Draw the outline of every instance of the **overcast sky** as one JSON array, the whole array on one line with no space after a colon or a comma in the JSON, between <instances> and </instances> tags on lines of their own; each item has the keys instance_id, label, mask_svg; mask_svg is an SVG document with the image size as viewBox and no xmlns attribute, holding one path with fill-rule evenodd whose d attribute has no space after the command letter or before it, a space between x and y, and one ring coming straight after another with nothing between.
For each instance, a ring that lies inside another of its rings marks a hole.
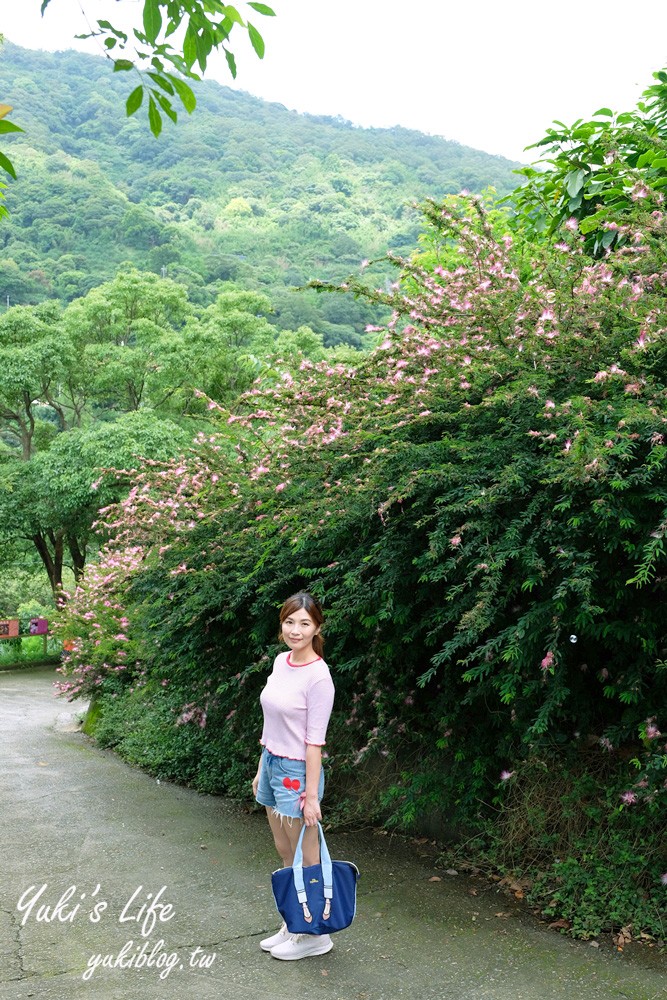
<instances>
[{"instance_id":1,"label":"overcast sky","mask_svg":"<svg viewBox=\"0 0 667 1000\"><path fill-rule=\"evenodd\" d=\"M521 151L541 136L555 117L569 123L606 105L620 111L633 107L655 70L667 65L667 3L663 0L562 0L549 4L534 0L265 0L278 12L276 19L251 14L267 43L266 59L260 63L241 36L234 45L239 69L236 85L231 80L223 60L213 60L207 76L296 110L344 117L362 126L407 126L522 161L534 157ZM93 42L77 42L73 35L86 30L82 6L91 21L106 17L119 27L130 17L140 24L143 0L52 0L43 18L39 16L40 0L2 0L0 29L10 41L31 48L58 49L76 47L98 52ZM245 3L237 2L240 12L249 13ZM11 104L11 94L0 98Z\"/></svg>"}]
</instances>

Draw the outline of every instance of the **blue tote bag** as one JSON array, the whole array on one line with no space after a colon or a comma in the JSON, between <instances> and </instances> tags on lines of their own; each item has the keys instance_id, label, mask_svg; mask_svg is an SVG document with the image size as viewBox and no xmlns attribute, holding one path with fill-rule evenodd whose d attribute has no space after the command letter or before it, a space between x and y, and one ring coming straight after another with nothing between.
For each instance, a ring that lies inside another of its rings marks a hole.
<instances>
[{"instance_id":1,"label":"blue tote bag","mask_svg":"<svg viewBox=\"0 0 667 1000\"><path fill-rule=\"evenodd\" d=\"M356 865L347 861L332 861L326 843L321 824L318 823L321 863L304 867L302 846L306 825L303 826L297 845L292 868L277 869L272 875L272 888L277 908L284 920L290 933L321 935L339 931L350 925L356 913L356 888L360 873Z\"/></svg>"}]
</instances>

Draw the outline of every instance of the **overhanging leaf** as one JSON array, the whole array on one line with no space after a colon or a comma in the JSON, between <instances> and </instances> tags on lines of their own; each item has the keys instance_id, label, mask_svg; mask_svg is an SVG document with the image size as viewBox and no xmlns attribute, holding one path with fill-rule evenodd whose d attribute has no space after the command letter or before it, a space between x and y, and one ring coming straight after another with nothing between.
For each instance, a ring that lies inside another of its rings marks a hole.
<instances>
[{"instance_id":1,"label":"overhanging leaf","mask_svg":"<svg viewBox=\"0 0 667 1000\"><path fill-rule=\"evenodd\" d=\"M225 54L226 60L232 76L235 79L237 75L237 69L234 54L230 51L225 48Z\"/></svg>"},{"instance_id":2,"label":"overhanging leaf","mask_svg":"<svg viewBox=\"0 0 667 1000\"><path fill-rule=\"evenodd\" d=\"M151 44L155 42L160 32L162 25L162 17L158 0L144 0L143 20L144 30L147 38Z\"/></svg>"},{"instance_id":3,"label":"overhanging leaf","mask_svg":"<svg viewBox=\"0 0 667 1000\"><path fill-rule=\"evenodd\" d=\"M189 114L193 112L196 106L196 98L191 88L183 81L171 75L170 80L185 109Z\"/></svg>"},{"instance_id":4,"label":"overhanging leaf","mask_svg":"<svg viewBox=\"0 0 667 1000\"><path fill-rule=\"evenodd\" d=\"M256 2L249 2L247 5L259 13L268 16L275 16L275 12L271 8L266 5L262 3Z\"/></svg>"},{"instance_id":5,"label":"overhanging leaf","mask_svg":"<svg viewBox=\"0 0 667 1000\"><path fill-rule=\"evenodd\" d=\"M129 117L137 111L141 105L143 100L144 90L143 85L140 85L134 89L128 97L126 103L126 115Z\"/></svg>"},{"instance_id":6,"label":"overhanging leaf","mask_svg":"<svg viewBox=\"0 0 667 1000\"><path fill-rule=\"evenodd\" d=\"M4 120L0 120L0 134L23 132L23 129L16 125L12 122Z\"/></svg>"},{"instance_id":7,"label":"overhanging leaf","mask_svg":"<svg viewBox=\"0 0 667 1000\"><path fill-rule=\"evenodd\" d=\"M261 35L253 25L249 21L247 27L251 43L257 55L261 60L264 56L265 50L265 44Z\"/></svg>"},{"instance_id":8,"label":"overhanging leaf","mask_svg":"<svg viewBox=\"0 0 667 1000\"><path fill-rule=\"evenodd\" d=\"M151 131L156 138L159 136L162 130L162 119L153 96L149 97L149 107L148 111L149 117L149 123Z\"/></svg>"},{"instance_id":9,"label":"overhanging leaf","mask_svg":"<svg viewBox=\"0 0 667 1000\"><path fill-rule=\"evenodd\" d=\"M0 166L4 171L8 173L16 180L16 174L15 169L11 161L2 153L0 153Z\"/></svg>"}]
</instances>

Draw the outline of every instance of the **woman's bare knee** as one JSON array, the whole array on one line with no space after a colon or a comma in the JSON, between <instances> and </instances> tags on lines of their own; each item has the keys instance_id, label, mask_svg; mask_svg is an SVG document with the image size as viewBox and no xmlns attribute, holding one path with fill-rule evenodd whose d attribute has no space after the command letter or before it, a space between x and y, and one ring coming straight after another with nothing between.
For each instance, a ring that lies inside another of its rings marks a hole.
<instances>
[{"instance_id":1,"label":"woman's bare knee","mask_svg":"<svg viewBox=\"0 0 667 1000\"><path fill-rule=\"evenodd\" d=\"M294 847L290 833L290 827L293 823L293 820L288 827L288 818L276 813L273 808L267 807L266 811L268 820L273 836L275 847L283 863L284 867L291 867L294 856Z\"/></svg>"}]
</instances>

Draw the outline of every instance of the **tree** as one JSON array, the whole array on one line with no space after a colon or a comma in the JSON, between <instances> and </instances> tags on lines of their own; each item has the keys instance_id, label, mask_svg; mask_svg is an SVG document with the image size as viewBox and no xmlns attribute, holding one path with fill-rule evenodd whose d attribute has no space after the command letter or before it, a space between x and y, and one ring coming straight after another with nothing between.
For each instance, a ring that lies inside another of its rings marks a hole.
<instances>
[{"instance_id":1,"label":"tree","mask_svg":"<svg viewBox=\"0 0 667 1000\"><path fill-rule=\"evenodd\" d=\"M62 601L63 566L68 557L76 582L82 577L93 534L92 526L100 507L118 500L126 494L132 479L132 471L142 467L146 460L164 460L188 446L190 436L172 422L159 420L152 414L128 414L111 424L97 424L88 429L78 428L57 436L49 448L37 454L28 463L10 459L0 466L0 524L4 538L27 540L33 544L46 571L55 600ZM118 476L101 476L104 467L122 470Z\"/></svg>"},{"instance_id":2,"label":"tree","mask_svg":"<svg viewBox=\"0 0 667 1000\"><path fill-rule=\"evenodd\" d=\"M89 548L92 523L101 504L121 496L128 483L122 479L97 493L92 487L101 466L134 467L140 454L149 459L167 458L189 441L189 435L150 410L165 407L186 384L191 395L192 359L180 328L190 309L184 289L173 282L127 268L118 277L71 304L64 313L53 302L35 307L13 307L0 317L0 434L5 447L0 457L0 531L5 539L21 539L34 545L56 596L61 588L64 559L69 556L75 580L81 577ZM112 417L141 409L143 413L109 422Z\"/></svg>"},{"instance_id":3,"label":"tree","mask_svg":"<svg viewBox=\"0 0 667 1000\"><path fill-rule=\"evenodd\" d=\"M84 403L80 378L80 367L73 342L59 331L59 311L56 305L49 304L36 307L13 307L0 318L0 429L5 442L19 448L23 461L29 461L34 452L34 441L40 418L38 409L45 406L61 432L79 424Z\"/></svg>"},{"instance_id":4,"label":"tree","mask_svg":"<svg viewBox=\"0 0 667 1000\"><path fill-rule=\"evenodd\" d=\"M115 279L92 290L84 297L71 303L63 313L63 326L70 338L87 373L88 398L91 403L106 410L132 411L147 405L159 409L194 378L193 359L187 348L182 330L184 322L191 312L184 287L154 274L141 272L127 264Z\"/></svg>"},{"instance_id":5,"label":"tree","mask_svg":"<svg viewBox=\"0 0 667 1000\"><path fill-rule=\"evenodd\" d=\"M652 74L656 82L645 90L636 110L616 114L606 106L598 110L591 121L577 120L571 127L557 121L542 139L529 148L542 150L543 158L535 164L516 171L527 179L523 187L505 198L515 217L515 228L532 239L544 237L551 239L568 220L575 220L586 237L586 249L594 256L601 256L609 249L623 245L627 237L623 224L625 217L631 215L633 203L650 195L662 197L667 186L667 72L662 70Z\"/></svg>"}]
</instances>

